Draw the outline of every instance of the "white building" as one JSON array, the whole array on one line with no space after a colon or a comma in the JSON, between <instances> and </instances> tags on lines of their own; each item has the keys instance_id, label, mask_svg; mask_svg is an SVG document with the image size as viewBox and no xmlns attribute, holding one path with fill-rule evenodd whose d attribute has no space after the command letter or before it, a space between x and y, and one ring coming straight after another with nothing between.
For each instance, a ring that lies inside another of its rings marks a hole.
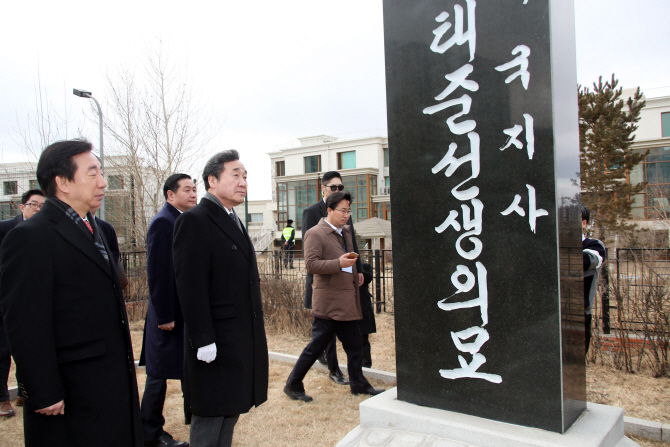
<instances>
[{"instance_id":1,"label":"white building","mask_svg":"<svg viewBox=\"0 0 670 447\"><path fill-rule=\"evenodd\" d=\"M644 192L634 197L633 214L636 219L647 221L646 226L660 228L659 225L652 225L660 218L666 219L670 214L670 96L653 98L646 98L646 106L642 109L632 149L638 151L650 150L646 159L631 171L629 179L631 183L648 182ZM626 98L632 95L632 91L625 91L622 96Z\"/></svg>"},{"instance_id":2,"label":"white building","mask_svg":"<svg viewBox=\"0 0 670 447\"><path fill-rule=\"evenodd\" d=\"M389 150L387 137L378 136L348 139L342 139L325 135L297 138L301 144L268 152L271 158L273 199L264 203L250 202L249 213L258 215L255 219L263 219L263 225L268 225L267 219L271 219L270 224L275 232L275 242L281 238L281 231L289 219L294 221L293 225L296 229L297 250L302 249L301 240L302 216L304 209L321 199L321 178L326 171L337 171L341 174L346 191L351 193L354 200L352 204L352 219L354 223L374 217L391 221L390 188L390 180L388 164Z\"/></svg>"}]
</instances>

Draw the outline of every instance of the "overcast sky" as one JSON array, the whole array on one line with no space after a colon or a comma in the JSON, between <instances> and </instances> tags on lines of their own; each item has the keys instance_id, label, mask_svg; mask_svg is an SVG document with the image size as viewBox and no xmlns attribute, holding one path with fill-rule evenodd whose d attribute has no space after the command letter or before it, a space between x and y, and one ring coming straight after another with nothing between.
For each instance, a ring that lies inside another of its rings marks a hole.
<instances>
[{"instance_id":1,"label":"overcast sky","mask_svg":"<svg viewBox=\"0 0 670 447\"><path fill-rule=\"evenodd\" d=\"M212 146L213 151L237 148L249 172L249 199L270 198L270 162L266 152L294 142L297 137L325 134L344 137L386 133L382 0L296 1L208 2L135 1L121 0L108 4L70 0L50 1L25 0L5 3L0 21L0 148L3 163L24 160L16 128L27 126L28 113L34 116L38 74L56 111L68 118L70 136L75 136L78 127L97 148L98 126L82 119L90 101L72 96L72 88L87 89L104 104L106 97L105 73L121 66L138 67L145 50L161 41L172 59L186 67L193 94L204 107L205 117L220 128ZM640 86L649 97L670 95L670 27L666 24L670 13L669 0L575 0L578 82L590 86L601 74L608 79L615 72L624 88Z\"/></svg>"}]
</instances>

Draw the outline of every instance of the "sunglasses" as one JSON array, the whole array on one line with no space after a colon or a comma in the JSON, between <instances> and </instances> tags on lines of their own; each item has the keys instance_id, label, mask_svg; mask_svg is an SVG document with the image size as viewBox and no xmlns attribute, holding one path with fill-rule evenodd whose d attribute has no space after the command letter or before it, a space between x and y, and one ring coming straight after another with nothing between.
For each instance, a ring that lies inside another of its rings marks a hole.
<instances>
[{"instance_id":1,"label":"sunglasses","mask_svg":"<svg viewBox=\"0 0 670 447\"><path fill-rule=\"evenodd\" d=\"M344 190L344 185L342 184L338 184L340 185L325 185L325 187L330 188L331 192L342 191Z\"/></svg>"}]
</instances>

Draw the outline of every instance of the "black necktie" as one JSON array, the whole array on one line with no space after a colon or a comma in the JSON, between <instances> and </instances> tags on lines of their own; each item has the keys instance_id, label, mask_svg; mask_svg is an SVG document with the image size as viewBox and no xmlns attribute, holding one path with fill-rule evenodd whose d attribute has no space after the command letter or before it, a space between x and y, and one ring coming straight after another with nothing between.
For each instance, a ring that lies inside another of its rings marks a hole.
<instances>
[{"instance_id":1,"label":"black necktie","mask_svg":"<svg viewBox=\"0 0 670 447\"><path fill-rule=\"evenodd\" d=\"M239 220L235 215L233 211L229 212L229 215L231 218L235 223L239 230L242 231L241 224L240 226Z\"/></svg>"}]
</instances>

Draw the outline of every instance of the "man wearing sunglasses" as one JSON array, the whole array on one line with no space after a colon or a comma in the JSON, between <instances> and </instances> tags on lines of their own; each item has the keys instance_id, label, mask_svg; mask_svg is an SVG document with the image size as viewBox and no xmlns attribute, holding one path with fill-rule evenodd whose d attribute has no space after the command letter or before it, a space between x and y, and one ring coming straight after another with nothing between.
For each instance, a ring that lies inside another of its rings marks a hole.
<instances>
[{"instance_id":1,"label":"man wearing sunglasses","mask_svg":"<svg viewBox=\"0 0 670 447\"><path fill-rule=\"evenodd\" d=\"M321 188L323 199L307 208L303 211L302 228L303 241L307 231L319 223L322 217L324 218L328 216L326 204L327 197L336 192L342 192L344 187L340 173L336 171L330 171L323 174ZM336 337L333 333L325 349L325 359L330 372L329 377L336 383L342 385L350 385L340 369L337 358L336 343ZM308 273L306 279L306 284L304 300L304 306L308 309L312 309L312 293L313 275ZM358 249L351 215L347 222L352 231L353 247L352 251L358 253ZM356 262L357 272L363 272L362 265L359 257ZM364 277L362 273L358 273L359 287L363 284ZM324 363L323 353L319 358L320 363Z\"/></svg>"},{"instance_id":2,"label":"man wearing sunglasses","mask_svg":"<svg viewBox=\"0 0 670 447\"><path fill-rule=\"evenodd\" d=\"M9 417L14 416L15 412L9 400L9 395L7 385L8 378L11 361L11 357L8 342L5 333L2 318L2 314L0 310L0 417ZM40 210L45 200L43 192L38 189L32 189L23 194L21 200L19 207L21 213L10 219L0 221L0 245L6 234L16 226L31 217ZM17 404L22 405L22 397L17 397Z\"/></svg>"}]
</instances>

